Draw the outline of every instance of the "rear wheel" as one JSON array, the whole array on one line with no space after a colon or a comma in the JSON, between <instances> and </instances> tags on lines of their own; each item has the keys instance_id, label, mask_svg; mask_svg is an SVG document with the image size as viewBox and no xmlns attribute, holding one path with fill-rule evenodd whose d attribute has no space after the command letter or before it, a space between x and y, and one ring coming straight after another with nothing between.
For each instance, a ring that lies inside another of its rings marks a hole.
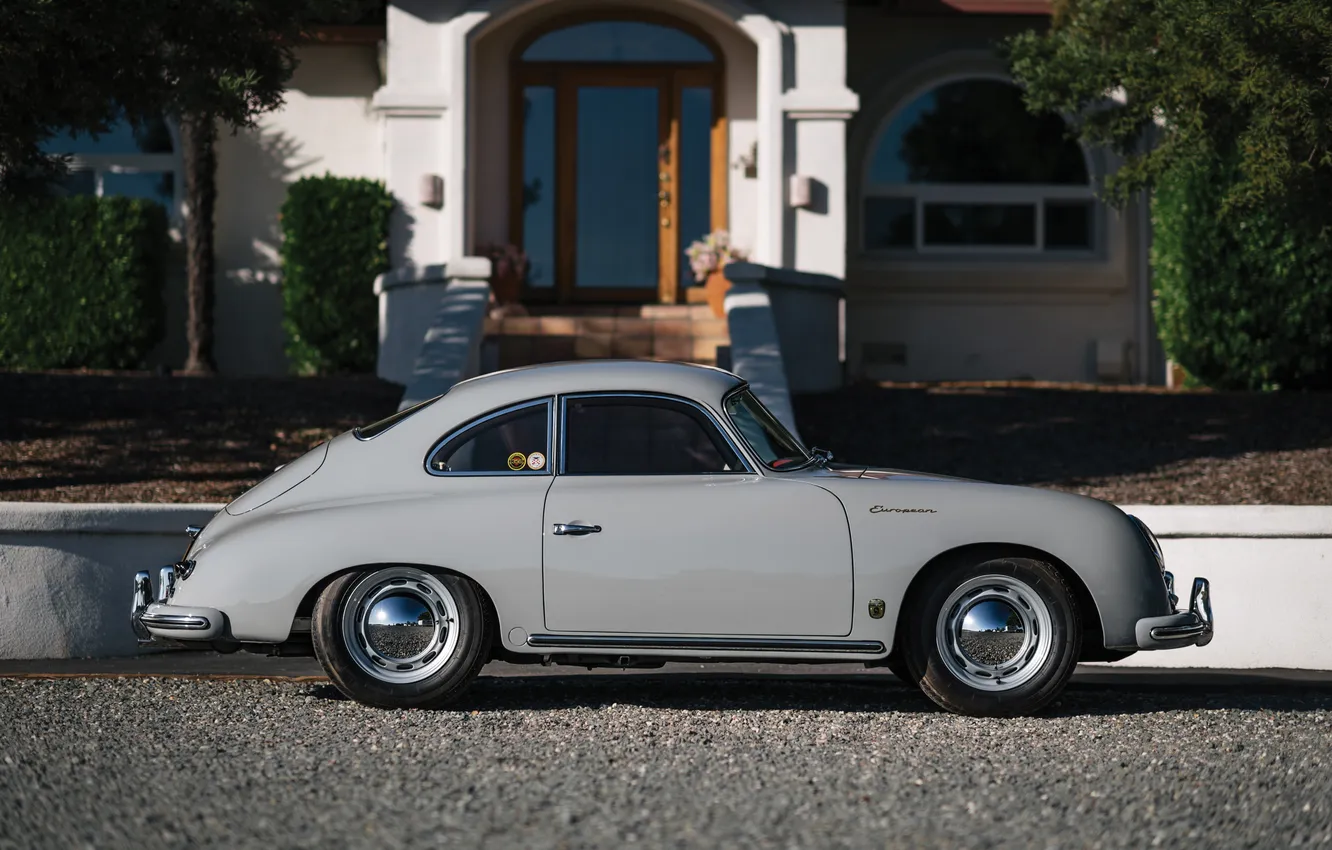
<instances>
[{"instance_id":1,"label":"rear wheel","mask_svg":"<svg viewBox=\"0 0 1332 850\"><path fill-rule=\"evenodd\" d=\"M476 676L489 655L490 630L486 610L473 583L461 576L432 573L415 567L395 566L341 576L330 583L318 597L312 619L314 651L335 686L345 695L360 702L387 708L425 707L443 704L460 695Z\"/></svg>"},{"instance_id":2,"label":"rear wheel","mask_svg":"<svg viewBox=\"0 0 1332 850\"><path fill-rule=\"evenodd\" d=\"M1081 623L1072 592L1056 568L1044 562L1022 558L1006 558L947 568L919 593L907 634L908 668L920 671L920 689L941 707L957 713L976 716L1009 716L1031 714L1043 708L1061 692L1075 668L1081 647Z\"/></svg>"}]
</instances>

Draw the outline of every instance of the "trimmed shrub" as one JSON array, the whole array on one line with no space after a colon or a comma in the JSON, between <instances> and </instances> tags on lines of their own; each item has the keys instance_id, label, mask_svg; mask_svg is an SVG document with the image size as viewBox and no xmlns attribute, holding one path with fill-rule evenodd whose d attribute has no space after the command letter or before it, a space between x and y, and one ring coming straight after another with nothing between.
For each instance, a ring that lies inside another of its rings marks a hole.
<instances>
[{"instance_id":1,"label":"trimmed shrub","mask_svg":"<svg viewBox=\"0 0 1332 850\"><path fill-rule=\"evenodd\" d=\"M378 310L373 288L374 277L389 269L388 237L393 198L377 180L327 176L303 178L291 186L280 215L284 237L281 250L286 351L293 370L299 375L374 371L377 356Z\"/></svg>"},{"instance_id":2,"label":"trimmed shrub","mask_svg":"<svg viewBox=\"0 0 1332 850\"><path fill-rule=\"evenodd\" d=\"M11 201L0 206L0 368L48 369L55 368L138 368L164 334L163 290L168 244L166 213L159 203L140 199L78 196Z\"/></svg>"},{"instance_id":3,"label":"trimmed shrub","mask_svg":"<svg viewBox=\"0 0 1332 850\"><path fill-rule=\"evenodd\" d=\"M1201 159L1176 165L1158 185L1153 201L1154 240L1152 258L1156 290L1156 319L1166 353L1201 383L1221 390L1332 389L1332 208L1326 198L1288 197L1265 205L1225 209L1221 200L1240 177L1237 168L1222 159Z\"/></svg>"}]
</instances>

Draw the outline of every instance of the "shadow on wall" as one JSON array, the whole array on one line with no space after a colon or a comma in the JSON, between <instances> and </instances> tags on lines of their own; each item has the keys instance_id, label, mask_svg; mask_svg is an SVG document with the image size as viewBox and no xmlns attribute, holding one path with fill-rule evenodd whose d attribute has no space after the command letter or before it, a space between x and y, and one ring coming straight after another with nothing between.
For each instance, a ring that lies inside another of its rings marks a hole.
<instances>
[{"instance_id":1,"label":"shadow on wall","mask_svg":"<svg viewBox=\"0 0 1332 850\"><path fill-rule=\"evenodd\" d=\"M807 442L832 449L838 461L919 470L1009 484L1053 484L1076 490L1097 479L1151 473L1152 482L1136 485L1138 497L1147 486L1166 501L1309 504L1324 501L1327 476L1314 466L1332 462L1321 453L1300 463L1270 457L1270 453L1332 448L1332 394L1164 393L1159 392L945 386L922 389L861 384L833 393L800 395L794 399L797 422ZM1124 498L1114 492L1095 491L1098 498Z\"/></svg>"},{"instance_id":2,"label":"shadow on wall","mask_svg":"<svg viewBox=\"0 0 1332 850\"><path fill-rule=\"evenodd\" d=\"M279 247L282 241L279 215L292 175L318 165L320 157L301 157L302 144L280 131L258 130L221 134L218 144L218 185L226 189L218 195L217 226L216 356L219 368L227 374L279 374L287 371L282 326Z\"/></svg>"}]
</instances>

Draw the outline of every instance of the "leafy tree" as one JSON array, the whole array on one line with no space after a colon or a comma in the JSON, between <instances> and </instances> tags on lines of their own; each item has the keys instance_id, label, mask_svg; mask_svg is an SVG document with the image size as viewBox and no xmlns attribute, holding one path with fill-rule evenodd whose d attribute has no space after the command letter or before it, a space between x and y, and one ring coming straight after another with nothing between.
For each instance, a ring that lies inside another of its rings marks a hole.
<instances>
[{"instance_id":1,"label":"leafy tree","mask_svg":"<svg viewBox=\"0 0 1332 850\"><path fill-rule=\"evenodd\" d=\"M29 191L65 171L65 163L42 152L41 143L60 132L105 133L122 115L138 125L164 112L181 118L190 223L186 229L188 263L189 339L188 369L211 370L212 255L212 206L215 199L213 143L218 122L237 128L251 126L259 115L282 105L284 86L294 69L294 48L311 22L345 20L364 11L364 0L193 0L187 1L121 0L109 5L101 0L4 0L0 9L0 191Z\"/></svg>"},{"instance_id":2,"label":"leafy tree","mask_svg":"<svg viewBox=\"0 0 1332 850\"><path fill-rule=\"evenodd\" d=\"M1026 88L1027 103L1036 113L1054 111L1074 116L1079 134L1088 144L1108 146L1128 156L1125 164L1107 184L1110 196L1119 201L1150 185L1175 164L1207 151L1234 158L1238 178L1227 187L1223 205L1248 204L1312 189L1332 172L1332 5L1325 0L1056 0L1052 25L1046 33L1030 32L1011 39L1005 46L1013 76ZM1149 131L1155 138L1151 147L1143 143Z\"/></svg>"},{"instance_id":3,"label":"leafy tree","mask_svg":"<svg viewBox=\"0 0 1332 850\"><path fill-rule=\"evenodd\" d=\"M1029 109L1069 114L1084 142L1111 147L1127 157L1124 164L1106 183L1110 200L1121 202L1137 191L1152 190L1155 237L1152 254L1158 324L1166 352L1202 382L1227 389L1332 388L1332 81L1332 4L1324 0L1057 0L1050 30L1018 36L1006 44L1011 71L1025 89Z\"/></svg>"}]
</instances>

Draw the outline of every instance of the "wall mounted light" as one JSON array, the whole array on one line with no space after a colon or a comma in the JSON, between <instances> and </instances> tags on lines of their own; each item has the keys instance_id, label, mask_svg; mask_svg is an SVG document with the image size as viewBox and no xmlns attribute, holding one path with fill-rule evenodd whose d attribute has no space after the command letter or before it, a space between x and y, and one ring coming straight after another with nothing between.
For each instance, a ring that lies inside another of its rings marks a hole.
<instances>
[{"instance_id":1,"label":"wall mounted light","mask_svg":"<svg viewBox=\"0 0 1332 850\"><path fill-rule=\"evenodd\" d=\"M424 174L420 179L418 202L423 206L437 209L442 208L444 201L444 182L442 176L435 174Z\"/></svg>"}]
</instances>

